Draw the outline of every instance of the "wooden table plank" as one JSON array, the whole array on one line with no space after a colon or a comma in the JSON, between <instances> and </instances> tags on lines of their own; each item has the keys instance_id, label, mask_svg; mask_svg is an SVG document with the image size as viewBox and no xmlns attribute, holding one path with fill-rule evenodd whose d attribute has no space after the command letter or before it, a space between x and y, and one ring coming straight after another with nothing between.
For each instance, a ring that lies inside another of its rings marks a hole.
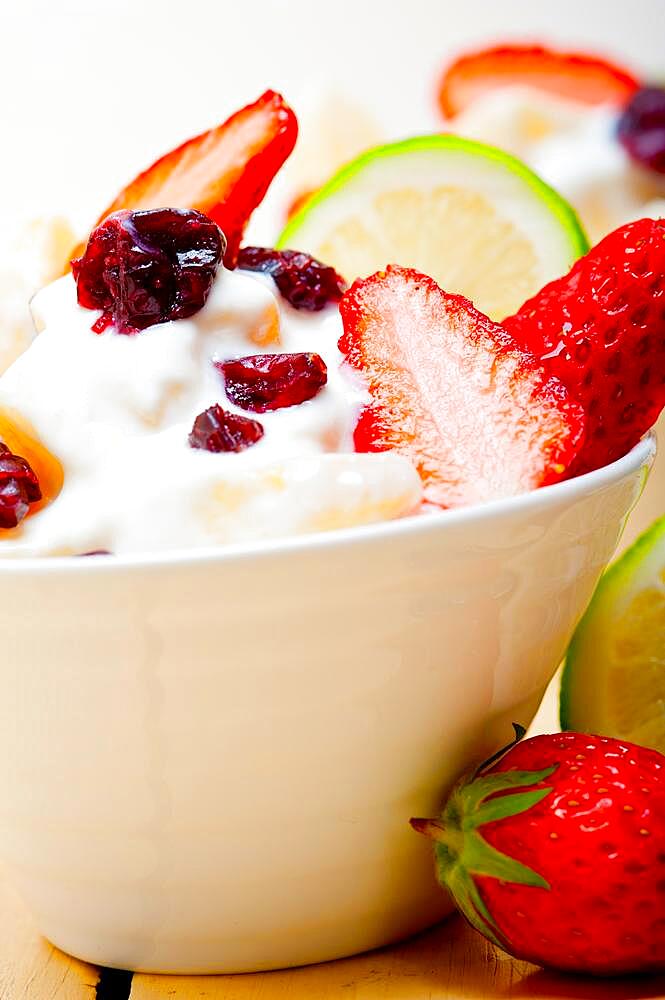
<instances>
[{"instance_id":1,"label":"wooden table plank","mask_svg":"<svg viewBox=\"0 0 665 1000\"><path fill-rule=\"evenodd\" d=\"M62 954L39 935L30 915L7 881L4 870L0 867L0 1000L92 1000L99 977L99 969Z\"/></svg>"},{"instance_id":2,"label":"wooden table plank","mask_svg":"<svg viewBox=\"0 0 665 1000\"><path fill-rule=\"evenodd\" d=\"M540 1000L665 1000L665 977L601 982L546 973L526 963L514 961L496 951L459 919L455 918L402 945L333 963L271 973L236 976L178 977L135 975L131 987L130 1000L338 1000L489 1000L495 998ZM26 909L0 872L0 1000L94 1000L99 980L99 969L64 955L40 937ZM117 981L103 976L98 1000L124 1000L128 994L127 978Z\"/></svg>"},{"instance_id":3,"label":"wooden table plank","mask_svg":"<svg viewBox=\"0 0 665 1000\"><path fill-rule=\"evenodd\" d=\"M665 1000L665 977L632 980L596 981L547 973L527 963L515 961L500 953L469 928L460 918L453 918L435 929L399 946L332 963L270 973L237 976L201 977L169 977L134 975L130 1000L257 1000L416 1000L490 1000L494 997L537 1000Z\"/></svg>"}]
</instances>

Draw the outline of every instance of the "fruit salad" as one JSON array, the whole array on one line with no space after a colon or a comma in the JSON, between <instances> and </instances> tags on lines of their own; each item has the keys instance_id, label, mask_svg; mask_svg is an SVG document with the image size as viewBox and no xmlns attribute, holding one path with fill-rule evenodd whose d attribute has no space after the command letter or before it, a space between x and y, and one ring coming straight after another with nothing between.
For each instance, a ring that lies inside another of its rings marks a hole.
<instances>
[{"instance_id":1,"label":"fruit salad","mask_svg":"<svg viewBox=\"0 0 665 1000\"><path fill-rule=\"evenodd\" d=\"M169 152L125 187L109 204L61 277L36 295L31 307L38 337L0 379L0 556L94 555L225 545L354 526L412 515L440 516L447 509L509 497L594 470L623 456L655 422L664 402L665 222L647 218L622 227L590 250L576 215L563 199L524 164L499 150L466 139L430 136L374 150L302 205L275 247L248 244L245 227L296 143L297 119L280 94L269 91L226 121ZM415 232L420 259L409 260Z\"/></svg>"},{"instance_id":2,"label":"fruit salad","mask_svg":"<svg viewBox=\"0 0 665 1000\"><path fill-rule=\"evenodd\" d=\"M335 271L304 254L240 245L244 225L296 141L296 117L278 95L269 92L219 127L170 153L124 190L104 213L67 273L36 296L31 307L40 336L0 380L0 530L3 555L113 553L218 544L319 530L396 517L417 509L421 498L420 477L406 458L397 454L365 455L353 451L353 430L364 399L363 385L340 372L338 304L346 285Z\"/></svg>"},{"instance_id":3,"label":"fruit salad","mask_svg":"<svg viewBox=\"0 0 665 1000\"><path fill-rule=\"evenodd\" d=\"M495 146L519 158L572 205L592 243L631 220L665 217L665 90L610 60L587 53L560 51L540 45L502 44L472 50L443 65L433 89L436 99L429 127ZM461 291L494 318L502 320L518 306L506 296L518 297L534 254L516 253L489 223L495 195L471 216L469 203L453 215L447 208L452 178L430 155L432 181L429 191L423 192L423 164L418 160L412 139L408 164L397 165L398 143L378 157L368 154L346 167L319 192L311 193L289 224L283 237L325 257L349 278L369 273L389 261L410 265L434 277L448 291ZM660 457L625 537L636 534L663 512L665 492L665 461ZM478 287L478 281L489 269L500 281L499 291ZM585 252L572 225L567 226L570 251L577 256ZM541 234L535 244L536 253L542 252L549 242ZM530 220L536 219L533 200L527 209ZM414 222L409 228L400 222L407 214ZM569 265L562 254L559 274ZM469 227L477 234L475 242L467 237ZM467 245L469 261L459 259ZM336 198L335 216L327 208ZM662 419L658 431L665 434L665 423ZM447 240L438 237L445 229Z\"/></svg>"},{"instance_id":4,"label":"fruit salad","mask_svg":"<svg viewBox=\"0 0 665 1000\"><path fill-rule=\"evenodd\" d=\"M665 87L612 60L586 52L557 50L543 45L501 44L468 51L443 67L437 87L439 119L444 128L503 147L521 158L574 205L591 240L595 242L621 224L647 216L665 218ZM660 454L644 495L630 522L625 538L634 537L665 509L665 461ZM660 440L665 432L665 419L658 426Z\"/></svg>"}]
</instances>

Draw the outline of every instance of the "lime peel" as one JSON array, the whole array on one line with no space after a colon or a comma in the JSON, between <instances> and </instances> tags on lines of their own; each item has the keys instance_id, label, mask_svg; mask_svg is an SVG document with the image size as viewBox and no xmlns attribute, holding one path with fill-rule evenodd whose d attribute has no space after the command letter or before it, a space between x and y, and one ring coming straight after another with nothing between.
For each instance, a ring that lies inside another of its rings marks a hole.
<instances>
[{"instance_id":1,"label":"lime peel","mask_svg":"<svg viewBox=\"0 0 665 1000\"><path fill-rule=\"evenodd\" d=\"M560 717L562 729L574 729L622 738L665 751L665 515L654 523L605 573L585 614L578 625L567 652L561 686Z\"/></svg>"},{"instance_id":2,"label":"lime peel","mask_svg":"<svg viewBox=\"0 0 665 1000\"><path fill-rule=\"evenodd\" d=\"M294 247L311 253L336 267L349 280L365 276L392 263L417 268L435 278L447 291L467 294L480 308L499 320L548 281L563 274L589 245L576 213L566 201L518 159L493 147L451 135L425 135L373 148L342 168L292 218L278 239L278 247Z\"/></svg>"}]
</instances>

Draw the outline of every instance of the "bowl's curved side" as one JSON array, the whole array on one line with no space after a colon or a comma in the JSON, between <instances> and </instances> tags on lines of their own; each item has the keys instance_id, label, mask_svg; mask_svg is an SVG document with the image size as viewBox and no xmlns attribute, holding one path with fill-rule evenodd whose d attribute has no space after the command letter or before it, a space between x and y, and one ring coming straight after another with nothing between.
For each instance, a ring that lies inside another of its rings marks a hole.
<instances>
[{"instance_id":1,"label":"bowl's curved side","mask_svg":"<svg viewBox=\"0 0 665 1000\"><path fill-rule=\"evenodd\" d=\"M46 934L61 947L93 962L156 971L206 972L260 969L324 960L386 943L425 926L446 911L449 902L435 887L428 845L409 830L408 817L433 811L457 772L507 739L512 720L528 723L640 490L649 449L637 462L587 488L552 490L546 503L513 505L496 517L438 519L426 530L360 535L353 544L299 547L268 557L125 567L122 571L2 573L0 615L4 647L0 678L3 724L0 728L0 851Z\"/></svg>"}]
</instances>

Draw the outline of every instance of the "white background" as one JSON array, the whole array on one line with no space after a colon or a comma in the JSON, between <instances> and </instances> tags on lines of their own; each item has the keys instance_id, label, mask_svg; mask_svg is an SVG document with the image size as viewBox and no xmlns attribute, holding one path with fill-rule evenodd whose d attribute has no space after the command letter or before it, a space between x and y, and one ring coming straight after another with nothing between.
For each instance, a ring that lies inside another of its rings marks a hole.
<instances>
[{"instance_id":1,"label":"white background","mask_svg":"<svg viewBox=\"0 0 665 1000\"><path fill-rule=\"evenodd\" d=\"M367 104L392 136L417 131L431 120L436 78L445 56L476 40L544 37L561 43L591 46L665 77L665 0L386 0L382 3L359 0L235 0L23 0L0 0L0 92L2 96L2 138L0 214L66 210L90 221L134 173L172 145L218 121L269 86L282 90L297 112L320 87L345 90Z\"/></svg>"}]
</instances>

